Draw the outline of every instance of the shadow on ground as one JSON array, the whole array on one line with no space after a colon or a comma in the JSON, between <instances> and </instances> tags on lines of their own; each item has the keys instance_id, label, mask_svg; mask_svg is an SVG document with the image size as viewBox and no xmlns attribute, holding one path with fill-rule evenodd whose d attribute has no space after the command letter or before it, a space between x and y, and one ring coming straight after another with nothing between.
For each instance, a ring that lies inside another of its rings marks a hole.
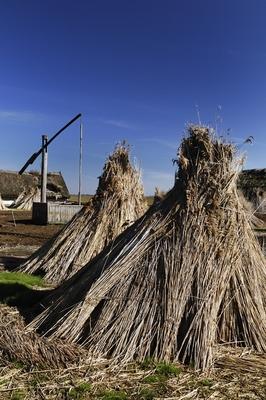
<instances>
[{"instance_id":1,"label":"shadow on ground","mask_svg":"<svg viewBox=\"0 0 266 400\"><path fill-rule=\"evenodd\" d=\"M25 257L9 256L0 256L0 266L4 268L5 270L9 271L13 271L20 265L24 262L25 262Z\"/></svg>"},{"instance_id":2,"label":"shadow on ground","mask_svg":"<svg viewBox=\"0 0 266 400\"><path fill-rule=\"evenodd\" d=\"M29 309L32 307L42 299L50 290L38 290L30 288L25 285L17 283L0 283L0 302L8 305L17 307L20 312L24 317L28 317Z\"/></svg>"}]
</instances>

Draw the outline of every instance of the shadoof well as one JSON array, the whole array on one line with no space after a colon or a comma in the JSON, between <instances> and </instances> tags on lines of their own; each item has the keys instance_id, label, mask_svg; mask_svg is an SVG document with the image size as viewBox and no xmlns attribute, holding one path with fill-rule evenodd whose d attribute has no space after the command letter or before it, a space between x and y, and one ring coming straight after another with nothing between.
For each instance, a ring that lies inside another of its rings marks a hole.
<instances>
[{"instance_id":1,"label":"shadoof well","mask_svg":"<svg viewBox=\"0 0 266 400\"><path fill-rule=\"evenodd\" d=\"M79 113L51 137L48 141L48 135L42 135L42 147L30 157L19 172L20 176L24 173L28 166L32 164L40 155L42 156L41 169L41 202L33 202L32 215L32 219L34 223L44 225L50 223L66 223L82 208L81 201L82 153L83 129L81 118L82 114ZM47 183L48 161L48 146L64 131L78 119L80 119L80 145L79 168L79 182L78 205L57 204L49 203L47 201Z\"/></svg>"}]
</instances>

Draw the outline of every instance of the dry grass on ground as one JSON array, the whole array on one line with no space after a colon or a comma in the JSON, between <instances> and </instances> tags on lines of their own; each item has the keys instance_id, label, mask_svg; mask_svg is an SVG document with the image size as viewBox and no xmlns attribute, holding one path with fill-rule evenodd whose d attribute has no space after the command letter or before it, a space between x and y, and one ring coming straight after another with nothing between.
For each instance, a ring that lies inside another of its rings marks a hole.
<instances>
[{"instance_id":1,"label":"dry grass on ground","mask_svg":"<svg viewBox=\"0 0 266 400\"><path fill-rule=\"evenodd\" d=\"M266 398L266 357L243 354L239 359L239 354L224 357L218 366L208 372L200 373L179 365L156 363L149 360L139 364L132 364L123 370L111 370L105 362L96 361L93 365L88 361L79 366L74 366L62 369L41 369L35 368L28 370L18 363L12 363L6 364L3 360L0 366L0 399L87 399L118 400L149 400L156 399L179 400L184 399L199 400L204 399L235 400L239 399L246 400L256 399L261 400Z\"/></svg>"}]
</instances>

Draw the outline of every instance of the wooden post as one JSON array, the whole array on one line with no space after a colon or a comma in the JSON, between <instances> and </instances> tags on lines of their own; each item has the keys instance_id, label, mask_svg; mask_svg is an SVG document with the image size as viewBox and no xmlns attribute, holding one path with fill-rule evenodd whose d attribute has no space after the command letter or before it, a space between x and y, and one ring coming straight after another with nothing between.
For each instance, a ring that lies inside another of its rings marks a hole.
<instances>
[{"instance_id":1,"label":"wooden post","mask_svg":"<svg viewBox=\"0 0 266 400\"><path fill-rule=\"evenodd\" d=\"M83 133L83 129L82 122L80 122L80 149L79 166L79 185L78 200L78 204L81 205L81 200L82 182L82 151Z\"/></svg>"},{"instance_id":2,"label":"wooden post","mask_svg":"<svg viewBox=\"0 0 266 400\"><path fill-rule=\"evenodd\" d=\"M47 135L42 135L42 154L41 173L41 203L46 203L47 201L47 192L46 194L47 188L47 176L48 160L48 156L47 145L48 139Z\"/></svg>"}]
</instances>

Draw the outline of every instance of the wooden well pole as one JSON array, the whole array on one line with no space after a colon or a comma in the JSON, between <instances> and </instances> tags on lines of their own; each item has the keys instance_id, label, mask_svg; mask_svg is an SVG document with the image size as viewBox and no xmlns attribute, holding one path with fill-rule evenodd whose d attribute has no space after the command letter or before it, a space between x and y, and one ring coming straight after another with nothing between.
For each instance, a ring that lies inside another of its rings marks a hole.
<instances>
[{"instance_id":1,"label":"wooden well pole","mask_svg":"<svg viewBox=\"0 0 266 400\"><path fill-rule=\"evenodd\" d=\"M42 154L41 173L41 203L46 203L47 201L47 179L48 161L48 152L47 147L48 139L47 135L42 135Z\"/></svg>"}]
</instances>

